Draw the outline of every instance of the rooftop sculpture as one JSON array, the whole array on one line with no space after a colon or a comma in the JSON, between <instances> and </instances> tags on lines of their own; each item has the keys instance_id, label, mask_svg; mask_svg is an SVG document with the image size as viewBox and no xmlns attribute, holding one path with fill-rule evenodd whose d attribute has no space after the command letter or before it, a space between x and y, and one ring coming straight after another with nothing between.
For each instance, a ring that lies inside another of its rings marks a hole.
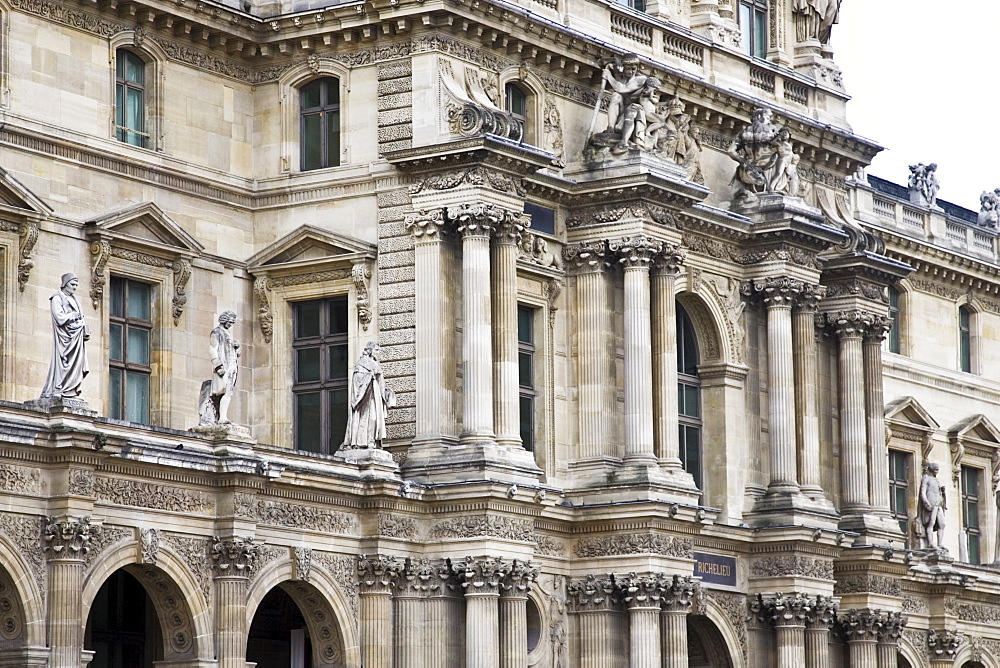
<instances>
[{"instance_id":1,"label":"rooftop sculpture","mask_svg":"<svg viewBox=\"0 0 1000 668\"><path fill-rule=\"evenodd\" d=\"M794 151L791 141L791 132L787 127L773 124L771 110L764 108L755 108L751 115L751 123L733 141L727 153L739 164L731 182L734 188L733 204L737 206L745 206L755 203L759 194L774 193L796 197L800 196L801 188L797 170L799 157Z\"/></svg>"}]
</instances>

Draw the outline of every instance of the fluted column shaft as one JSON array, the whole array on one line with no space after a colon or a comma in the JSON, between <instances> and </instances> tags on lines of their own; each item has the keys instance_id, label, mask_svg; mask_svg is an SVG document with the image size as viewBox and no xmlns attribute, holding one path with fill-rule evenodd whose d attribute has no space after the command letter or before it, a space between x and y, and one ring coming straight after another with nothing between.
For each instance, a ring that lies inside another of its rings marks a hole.
<instances>
[{"instance_id":1,"label":"fluted column shaft","mask_svg":"<svg viewBox=\"0 0 1000 668\"><path fill-rule=\"evenodd\" d=\"M528 664L527 631L527 596L518 594L514 595L502 594L499 601L500 611L500 668L527 668Z\"/></svg>"},{"instance_id":2,"label":"fluted column shaft","mask_svg":"<svg viewBox=\"0 0 1000 668\"><path fill-rule=\"evenodd\" d=\"M862 339L862 331L856 323L848 323L839 329L840 422L841 440L842 511L864 511L869 509L869 486Z\"/></svg>"},{"instance_id":3,"label":"fluted column shaft","mask_svg":"<svg viewBox=\"0 0 1000 668\"><path fill-rule=\"evenodd\" d=\"M876 650L877 642L873 639L866 639L862 640L852 640L848 642L849 654L849 668L878 668L877 652Z\"/></svg>"},{"instance_id":4,"label":"fluted column shaft","mask_svg":"<svg viewBox=\"0 0 1000 668\"><path fill-rule=\"evenodd\" d=\"M464 665L465 651L463 626L465 605L461 596L446 592L428 599L427 616L426 622L428 627L425 656L426 660L423 666L441 666L445 668L459 668Z\"/></svg>"},{"instance_id":5,"label":"fluted column shaft","mask_svg":"<svg viewBox=\"0 0 1000 668\"><path fill-rule=\"evenodd\" d=\"M49 587L49 619L48 623L50 652L49 666L53 668L77 668L80 664L83 639L81 623L82 609L82 601L81 597L84 563L82 559L52 559L48 565Z\"/></svg>"},{"instance_id":6,"label":"fluted column shaft","mask_svg":"<svg viewBox=\"0 0 1000 668\"><path fill-rule=\"evenodd\" d=\"M829 629L825 626L807 628L804 635L805 647L805 668L829 668Z\"/></svg>"},{"instance_id":7,"label":"fluted column shaft","mask_svg":"<svg viewBox=\"0 0 1000 668\"><path fill-rule=\"evenodd\" d=\"M616 613L610 610L589 610L579 612L580 636L580 662L581 668L615 668L613 634L614 630L613 619Z\"/></svg>"},{"instance_id":8,"label":"fluted column shaft","mask_svg":"<svg viewBox=\"0 0 1000 668\"><path fill-rule=\"evenodd\" d=\"M665 265L654 270L651 277L652 323L652 351L654 442L656 455L667 468L678 469L682 467L679 450L678 423L678 395L675 284L676 266Z\"/></svg>"},{"instance_id":9,"label":"fluted column shaft","mask_svg":"<svg viewBox=\"0 0 1000 668\"><path fill-rule=\"evenodd\" d=\"M660 613L661 635L661 662L662 668L688 668L689 662L687 636L687 620L688 610L665 609Z\"/></svg>"},{"instance_id":10,"label":"fluted column shaft","mask_svg":"<svg viewBox=\"0 0 1000 668\"><path fill-rule=\"evenodd\" d=\"M777 668L800 668L805 665L806 652L805 647L805 627L801 625L789 624L776 624L775 629L775 639L777 650Z\"/></svg>"},{"instance_id":11,"label":"fluted column shaft","mask_svg":"<svg viewBox=\"0 0 1000 668\"><path fill-rule=\"evenodd\" d=\"M243 576L220 576L215 578L216 608L216 623L218 646L218 659L220 668L246 668L246 643L247 633L246 622L247 590L246 585L247 579Z\"/></svg>"},{"instance_id":12,"label":"fluted column shaft","mask_svg":"<svg viewBox=\"0 0 1000 668\"><path fill-rule=\"evenodd\" d=\"M660 611L659 606L630 605L629 609L630 647L630 659L629 668L661 668L660 633Z\"/></svg>"},{"instance_id":13,"label":"fluted column shaft","mask_svg":"<svg viewBox=\"0 0 1000 668\"><path fill-rule=\"evenodd\" d=\"M465 595L466 601L466 658L465 667L470 668L500 668L498 646L499 629L498 610L499 593L495 592L471 592L467 590Z\"/></svg>"},{"instance_id":14,"label":"fluted column shaft","mask_svg":"<svg viewBox=\"0 0 1000 668\"><path fill-rule=\"evenodd\" d=\"M579 455L581 459L595 458L607 455L615 455L613 419L615 414L614 397L609 388L614 381L614 371L611 328L609 318L608 290L605 281L603 244L592 244L568 249L578 254L567 259L576 267L576 287L578 322L577 338L578 342L579 428Z\"/></svg>"},{"instance_id":15,"label":"fluted column shaft","mask_svg":"<svg viewBox=\"0 0 1000 668\"><path fill-rule=\"evenodd\" d=\"M382 590L369 589L359 593L361 622L362 656L366 668L387 668L391 666L393 640L392 635L392 594L388 589Z\"/></svg>"},{"instance_id":16,"label":"fluted column shaft","mask_svg":"<svg viewBox=\"0 0 1000 668\"><path fill-rule=\"evenodd\" d=\"M415 591L397 591L393 604L393 668L422 668L426 665L445 665L443 664L426 664L425 642L428 638L429 632L426 612L429 602Z\"/></svg>"},{"instance_id":17,"label":"fluted column shaft","mask_svg":"<svg viewBox=\"0 0 1000 668\"><path fill-rule=\"evenodd\" d=\"M801 454L798 480L803 491L813 496L822 495L820 476L820 455L817 363L815 314L817 301L825 292L825 287L814 287L802 296L793 313L793 336L795 392L798 449Z\"/></svg>"},{"instance_id":18,"label":"fluted column shaft","mask_svg":"<svg viewBox=\"0 0 1000 668\"><path fill-rule=\"evenodd\" d=\"M877 668L897 668L898 662L898 645L896 641L886 642L879 641L876 647L877 663Z\"/></svg>"},{"instance_id":19,"label":"fluted column shaft","mask_svg":"<svg viewBox=\"0 0 1000 668\"><path fill-rule=\"evenodd\" d=\"M776 295L766 299L767 309L769 391L769 421L771 465L771 480L768 491L782 493L798 491L796 456L794 378L792 344L791 304L788 299Z\"/></svg>"},{"instance_id":20,"label":"fluted column shaft","mask_svg":"<svg viewBox=\"0 0 1000 668\"><path fill-rule=\"evenodd\" d=\"M887 318L877 318L865 334L863 345L863 358L867 436L868 450L871 457L869 464L869 483L872 509L888 517L890 510L888 475L888 450L886 441L882 367L882 341L891 321Z\"/></svg>"},{"instance_id":21,"label":"fluted column shaft","mask_svg":"<svg viewBox=\"0 0 1000 668\"><path fill-rule=\"evenodd\" d=\"M517 315L517 277L516 266L521 225L511 222L496 226L491 266L493 290L492 299L494 372L494 420L497 442L512 447L521 447L519 424L519 381Z\"/></svg>"},{"instance_id":22,"label":"fluted column shaft","mask_svg":"<svg viewBox=\"0 0 1000 668\"><path fill-rule=\"evenodd\" d=\"M624 314L625 420L626 460L655 463L655 456L653 446L652 403L650 299L649 266L628 266L624 272Z\"/></svg>"}]
</instances>

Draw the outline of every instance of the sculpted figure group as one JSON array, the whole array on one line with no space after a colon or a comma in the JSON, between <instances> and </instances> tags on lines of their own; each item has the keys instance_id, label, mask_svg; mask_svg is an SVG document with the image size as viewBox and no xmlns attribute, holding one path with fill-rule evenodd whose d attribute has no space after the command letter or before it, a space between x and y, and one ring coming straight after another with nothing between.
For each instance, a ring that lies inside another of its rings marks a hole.
<instances>
[{"instance_id":1,"label":"sculpted figure group","mask_svg":"<svg viewBox=\"0 0 1000 668\"><path fill-rule=\"evenodd\" d=\"M908 181L908 186L911 202L927 206L935 206L937 194L940 188L940 184L936 176L937 164L933 163L927 164L920 163L909 166L910 174Z\"/></svg>"},{"instance_id":2,"label":"sculpted figure group","mask_svg":"<svg viewBox=\"0 0 1000 668\"><path fill-rule=\"evenodd\" d=\"M984 191L981 195L981 210L977 218L977 223L981 226L994 229L1000 224L1000 187L991 191Z\"/></svg>"},{"instance_id":3,"label":"sculpted figure group","mask_svg":"<svg viewBox=\"0 0 1000 668\"><path fill-rule=\"evenodd\" d=\"M793 150L790 130L785 126L777 126L772 123L772 112L765 108L757 108L752 112L750 124L734 139L727 152L738 164L732 183L734 190L734 204L745 205L753 203L760 193L776 193L791 196L801 196L801 187L797 170L800 157Z\"/></svg>"}]
</instances>

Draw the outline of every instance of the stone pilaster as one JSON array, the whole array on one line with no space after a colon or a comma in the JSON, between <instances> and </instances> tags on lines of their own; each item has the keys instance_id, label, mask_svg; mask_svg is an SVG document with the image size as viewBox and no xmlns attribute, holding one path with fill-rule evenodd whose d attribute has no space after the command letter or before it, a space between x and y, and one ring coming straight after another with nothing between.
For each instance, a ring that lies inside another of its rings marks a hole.
<instances>
[{"instance_id":1,"label":"stone pilaster","mask_svg":"<svg viewBox=\"0 0 1000 668\"><path fill-rule=\"evenodd\" d=\"M519 430L519 381L517 323L517 272L516 265L521 236L529 219L518 218L512 215L500 221L494 228L491 269L492 275L492 322L493 340L494 420L497 443L511 447L522 447Z\"/></svg>"},{"instance_id":2,"label":"stone pilaster","mask_svg":"<svg viewBox=\"0 0 1000 668\"><path fill-rule=\"evenodd\" d=\"M817 369L816 334L815 317L819 302L825 295L827 287L805 284L793 310L793 351L795 386L795 401L797 420L797 442L801 457L799 463L799 480L802 492L811 498L821 500L826 499L820 483L820 452L818 396L817 387L819 380Z\"/></svg>"},{"instance_id":3,"label":"stone pilaster","mask_svg":"<svg viewBox=\"0 0 1000 668\"><path fill-rule=\"evenodd\" d=\"M682 463L679 455L678 424L676 314L675 281L680 266L685 258L685 252L674 245L664 243L662 252L655 258L651 279L652 327L653 412L654 420L654 447L656 455L664 467L675 472L682 472Z\"/></svg>"},{"instance_id":4,"label":"stone pilaster","mask_svg":"<svg viewBox=\"0 0 1000 668\"><path fill-rule=\"evenodd\" d=\"M830 630L836 621L837 604L832 597L818 596L805 616L805 668L829 668L829 638Z\"/></svg>"},{"instance_id":5,"label":"stone pilaster","mask_svg":"<svg viewBox=\"0 0 1000 668\"><path fill-rule=\"evenodd\" d=\"M459 576L464 592L466 603L466 620L465 629L466 641L465 664L466 668L500 668L499 623L499 608L498 603L501 587L512 567L501 558L484 557L478 558L469 557L453 566L455 573Z\"/></svg>"},{"instance_id":6,"label":"stone pilaster","mask_svg":"<svg viewBox=\"0 0 1000 668\"><path fill-rule=\"evenodd\" d=\"M247 576L257 560L259 544L251 538L235 537L215 538L210 553L212 563L216 598L216 628L218 664L220 668L246 668L246 636Z\"/></svg>"},{"instance_id":7,"label":"stone pilaster","mask_svg":"<svg viewBox=\"0 0 1000 668\"><path fill-rule=\"evenodd\" d=\"M580 644L580 668L617 668L620 664L616 657L623 656L620 651L623 647L622 639L615 633L614 619L621 614L621 594L611 578L598 578L590 574L586 579L570 582L567 588L569 611L578 616Z\"/></svg>"},{"instance_id":8,"label":"stone pilaster","mask_svg":"<svg viewBox=\"0 0 1000 668\"><path fill-rule=\"evenodd\" d=\"M625 460L627 464L650 465L656 464L653 441L653 398L650 309L650 267L655 256L662 251L662 242L640 235L609 242L609 250L614 254L624 273L624 328Z\"/></svg>"},{"instance_id":9,"label":"stone pilaster","mask_svg":"<svg viewBox=\"0 0 1000 668\"><path fill-rule=\"evenodd\" d=\"M532 583L537 580L539 569L530 563L515 560L502 584L499 603L500 609L500 668L528 668L527 630L527 600Z\"/></svg>"},{"instance_id":10,"label":"stone pilaster","mask_svg":"<svg viewBox=\"0 0 1000 668\"><path fill-rule=\"evenodd\" d=\"M615 413L613 335L609 314L611 310L608 300L608 289L605 283L606 249L602 241L567 246L564 250L568 268L575 273L578 326L576 333L578 344L577 359L579 398L579 456L584 460L616 455L613 417Z\"/></svg>"},{"instance_id":11,"label":"stone pilaster","mask_svg":"<svg viewBox=\"0 0 1000 668\"><path fill-rule=\"evenodd\" d=\"M660 627L660 612L663 590L668 582L662 575L640 576L630 574L616 579L623 601L627 606L629 622L630 656L629 668L661 668Z\"/></svg>"},{"instance_id":12,"label":"stone pilaster","mask_svg":"<svg viewBox=\"0 0 1000 668\"><path fill-rule=\"evenodd\" d=\"M882 368L882 343L892 324L892 319L882 316L875 316L865 332L863 339L863 364L864 374L867 447L870 454L869 475L870 502L873 512L889 518L890 512L888 477L888 450L886 442Z\"/></svg>"},{"instance_id":13,"label":"stone pilaster","mask_svg":"<svg viewBox=\"0 0 1000 668\"><path fill-rule=\"evenodd\" d=\"M899 612L888 612L881 615L879 626L877 630L877 668L896 668L897 664L898 648L899 639L907 622L907 617Z\"/></svg>"},{"instance_id":14,"label":"stone pilaster","mask_svg":"<svg viewBox=\"0 0 1000 668\"><path fill-rule=\"evenodd\" d=\"M366 668L390 668L392 664L393 649L392 596L399 574L405 564L392 556L373 555L375 556L359 555L357 569L360 604L360 620L362 661Z\"/></svg>"},{"instance_id":15,"label":"stone pilaster","mask_svg":"<svg viewBox=\"0 0 1000 668\"><path fill-rule=\"evenodd\" d=\"M927 631L927 645L928 655L932 668L941 668L953 666L958 653L965 639L960 633L952 630L938 630L932 629Z\"/></svg>"},{"instance_id":16,"label":"stone pilaster","mask_svg":"<svg viewBox=\"0 0 1000 668\"><path fill-rule=\"evenodd\" d=\"M662 607L660 615L660 639L662 668L688 668L689 662L687 636L687 616L691 611L695 599L700 593L700 584L689 576L680 577L675 575L670 583L663 588L662 597Z\"/></svg>"},{"instance_id":17,"label":"stone pilaster","mask_svg":"<svg viewBox=\"0 0 1000 668\"><path fill-rule=\"evenodd\" d=\"M397 576L393 605L393 637L394 643L393 668L421 668L427 665L445 665L443 661L437 664L428 663L428 643L431 639L430 607L431 603L430 597L442 586L437 574L437 569L429 559L424 558L416 560L407 559Z\"/></svg>"},{"instance_id":18,"label":"stone pilaster","mask_svg":"<svg viewBox=\"0 0 1000 668\"><path fill-rule=\"evenodd\" d=\"M80 663L83 648L82 605L81 593L83 584L84 562L92 538L100 534L101 526L92 523L89 516L79 517L46 518L41 533L41 543L48 560L49 598L48 602L49 664L52 668L76 668Z\"/></svg>"},{"instance_id":19,"label":"stone pilaster","mask_svg":"<svg viewBox=\"0 0 1000 668\"><path fill-rule=\"evenodd\" d=\"M858 610L851 609L844 613L839 619L843 635L847 638L849 661L850 668L877 668L877 634L879 626L879 615L878 611Z\"/></svg>"}]
</instances>

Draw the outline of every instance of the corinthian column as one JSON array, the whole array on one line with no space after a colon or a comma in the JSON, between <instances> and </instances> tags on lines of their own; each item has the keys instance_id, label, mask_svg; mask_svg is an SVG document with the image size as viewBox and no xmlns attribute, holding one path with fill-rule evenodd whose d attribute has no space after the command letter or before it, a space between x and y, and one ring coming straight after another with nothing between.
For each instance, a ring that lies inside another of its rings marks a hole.
<instances>
[{"instance_id":1,"label":"corinthian column","mask_svg":"<svg viewBox=\"0 0 1000 668\"><path fill-rule=\"evenodd\" d=\"M820 481L819 411L817 401L817 387L819 380L817 371L816 330L815 318L818 303L826 294L826 286L804 285L793 312L793 339L796 413L798 417L797 428L798 449L801 454L799 477L802 491L810 497L824 497Z\"/></svg>"},{"instance_id":2,"label":"corinthian column","mask_svg":"<svg viewBox=\"0 0 1000 668\"><path fill-rule=\"evenodd\" d=\"M654 257L662 250L662 242L639 235L609 242L609 250L616 254L624 273L624 320L625 460L630 463L656 464L653 442L653 397L650 310L650 267Z\"/></svg>"},{"instance_id":3,"label":"corinthian column","mask_svg":"<svg viewBox=\"0 0 1000 668\"><path fill-rule=\"evenodd\" d=\"M812 607L805 615L805 668L829 668L829 631L835 622L837 605L832 597L818 596Z\"/></svg>"},{"instance_id":4,"label":"corinthian column","mask_svg":"<svg viewBox=\"0 0 1000 668\"><path fill-rule=\"evenodd\" d=\"M599 578L589 574L585 579L570 582L567 588L569 610L578 617L580 633L580 668L617 668L619 659L622 655L620 649L623 644L616 632L615 618L621 614L621 599L614 581L609 578Z\"/></svg>"},{"instance_id":5,"label":"corinthian column","mask_svg":"<svg viewBox=\"0 0 1000 668\"><path fill-rule=\"evenodd\" d=\"M431 585L430 596L426 610L426 623L428 631L426 642L425 662L421 666L440 666L444 668L463 668L465 657L464 615L465 611L460 578L453 572L450 562L444 561L435 568L436 583Z\"/></svg>"},{"instance_id":6,"label":"corinthian column","mask_svg":"<svg viewBox=\"0 0 1000 668\"><path fill-rule=\"evenodd\" d=\"M89 549L90 540L101 533L100 525L92 525L89 517L57 519L49 516L43 528L41 537L43 549L48 559L49 598L48 605L48 621L50 653L48 666L55 668L76 668L80 665L83 646L83 631L85 622L82 618L82 603L81 594L83 582L84 558Z\"/></svg>"},{"instance_id":7,"label":"corinthian column","mask_svg":"<svg viewBox=\"0 0 1000 668\"><path fill-rule=\"evenodd\" d=\"M877 632L877 668L896 668L898 664L898 642L903 629L908 621L906 616L899 612L891 612L880 615L880 622Z\"/></svg>"},{"instance_id":8,"label":"corinthian column","mask_svg":"<svg viewBox=\"0 0 1000 668\"><path fill-rule=\"evenodd\" d=\"M451 354L450 346L442 345L442 337L453 330L453 324L447 322L445 289L442 256L442 235L444 223L444 212L440 209L429 211L422 211L405 216L405 224L412 234L414 243L415 307L416 391L416 433L414 443L428 442L433 443L440 442L442 436L451 435L453 426L449 417L453 415L452 396L445 381L445 355Z\"/></svg>"},{"instance_id":9,"label":"corinthian column","mask_svg":"<svg viewBox=\"0 0 1000 668\"><path fill-rule=\"evenodd\" d=\"M954 666L958 651L963 642L964 638L960 633L950 630L938 630L932 629L927 631L927 645L931 668L942 668Z\"/></svg>"},{"instance_id":10,"label":"corinthian column","mask_svg":"<svg viewBox=\"0 0 1000 668\"><path fill-rule=\"evenodd\" d=\"M805 664L806 653L805 642L805 627L806 615L811 605L808 597L797 593L788 595L779 594L765 602L765 609L768 618L774 626L777 655L777 668L799 668Z\"/></svg>"},{"instance_id":11,"label":"corinthian column","mask_svg":"<svg viewBox=\"0 0 1000 668\"><path fill-rule=\"evenodd\" d=\"M517 323L517 274L516 265L520 240L525 226L522 220L512 215L500 221L494 228L495 241L492 251L492 279L494 379L494 420L498 444L521 448L519 424L519 377Z\"/></svg>"},{"instance_id":12,"label":"corinthian column","mask_svg":"<svg viewBox=\"0 0 1000 668\"><path fill-rule=\"evenodd\" d=\"M669 584L663 576L639 576L631 575L616 579L623 600L627 605L629 621L630 655L629 668L661 668L660 627L660 611L663 588Z\"/></svg>"},{"instance_id":13,"label":"corinthian column","mask_svg":"<svg viewBox=\"0 0 1000 668\"><path fill-rule=\"evenodd\" d=\"M847 638L850 668L878 668L876 647L877 641L877 632L879 624L878 614L874 612L865 610L848 610L839 620L844 634Z\"/></svg>"},{"instance_id":14,"label":"corinthian column","mask_svg":"<svg viewBox=\"0 0 1000 668\"><path fill-rule=\"evenodd\" d=\"M365 668L391 668L393 655L392 594L398 576L404 565L393 556L373 556L359 555L357 566L360 606L360 621L362 660Z\"/></svg>"},{"instance_id":15,"label":"corinthian column","mask_svg":"<svg viewBox=\"0 0 1000 668\"><path fill-rule=\"evenodd\" d=\"M608 292L605 282L606 250L603 241L568 246L563 250L568 266L576 275L576 294L578 325L576 334L578 343L579 429L579 455L582 460L617 454L613 449L615 440L614 432L615 399L611 389L615 377L612 332L609 313Z\"/></svg>"},{"instance_id":16,"label":"corinthian column","mask_svg":"<svg viewBox=\"0 0 1000 668\"><path fill-rule=\"evenodd\" d=\"M429 663L427 659L427 642L431 634L429 609L430 597L441 586L437 576L437 570L426 557L415 561L408 558L397 576L395 594L393 605L393 637L394 643L393 668L422 668L427 665L445 665L444 661L434 664Z\"/></svg>"},{"instance_id":17,"label":"corinthian column","mask_svg":"<svg viewBox=\"0 0 1000 668\"><path fill-rule=\"evenodd\" d=\"M259 544L251 538L234 537L218 538L214 539L211 551L216 598L216 626L218 666L222 668L245 668L247 631L246 624L247 589L247 576L258 557Z\"/></svg>"},{"instance_id":18,"label":"corinthian column","mask_svg":"<svg viewBox=\"0 0 1000 668\"><path fill-rule=\"evenodd\" d=\"M490 236L494 226L509 219L511 213L492 205L477 203L448 207L448 219L454 221L462 238L463 335L462 340L463 370L463 428L460 439L464 443L481 443L495 441L493 421L493 376L490 269Z\"/></svg>"},{"instance_id":19,"label":"corinthian column","mask_svg":"<svg viewBox=\"0 0 1000 668\"><path fill-rule=\"evenodd\" d=\"M699 591L700 584L689 576L680 577L675 575L670 584L663 589L661 620L661 638L662 668L688 668L689 662L687 636L687 616L691 611L693 600Z\"/></svg>"},{"instance_id":20,"label":"corinthian column","mask_svg":"<svg viewBox=\"0 0 1000 668\"><path fill-rule=\"evenodd\" d=\"M465 629L466 639L465 668L500 668L499 625L498 602L501 586L510 571L510 566L500 558L470 558L454 565L455 572L460 577L466 600L466 620Z\"/></svg>"},{"instance_id":21,"label":"corinthian column","mask_svg":"<svg viewBox=\"0 0 1000 668\"><path fill-rule=\"evenodd\" d=\"M676 246L664 243L661 254L656 258L651 278L653 405L655 454L666 468L681 472L682 466L679 450L678 426L677 363L675 280L680 266L685 258L685 253Z\"/></svg>"},{"instance_id":22,"label":"corinthian column","mask_svg":"<svg viewBox=\"0 0 1000 668\"><path fill-rule=\"evenodd\" d=\"M500 609L500 668L528 668L527 630L527 600L531 585L538 577L539 569L529 563L515 560L512 564L509 572L503 582L499 601Z\"/></svg>"},{"instance_id":23,"label":"corinthian column","mask_svg":"<svg viewBox=\"0 0 1000 668\"><path fill-rule=\"evenodd\" d=\"M872 315L863 311L854 310L826 314L827 322L839 338L840 421L842 496L842 514L865 512L869 509L869 488L862 336L872 321Z\"/></svg>"},{"instance_id":24,"label":"corinthian column","mask_svg":"<svg viewBox=\"0 0 1000 668\"><path fill-rule=\"evenodd\" d=\"M863 360L868 451L871 458L869 465L869 484L872 510L886 517L890 516L889 486L888 481L888 450L886 442L882 368L882 343L893 322L890 317L876 316L864 334L863 345Z\"/></svg>"}]
</instances>

